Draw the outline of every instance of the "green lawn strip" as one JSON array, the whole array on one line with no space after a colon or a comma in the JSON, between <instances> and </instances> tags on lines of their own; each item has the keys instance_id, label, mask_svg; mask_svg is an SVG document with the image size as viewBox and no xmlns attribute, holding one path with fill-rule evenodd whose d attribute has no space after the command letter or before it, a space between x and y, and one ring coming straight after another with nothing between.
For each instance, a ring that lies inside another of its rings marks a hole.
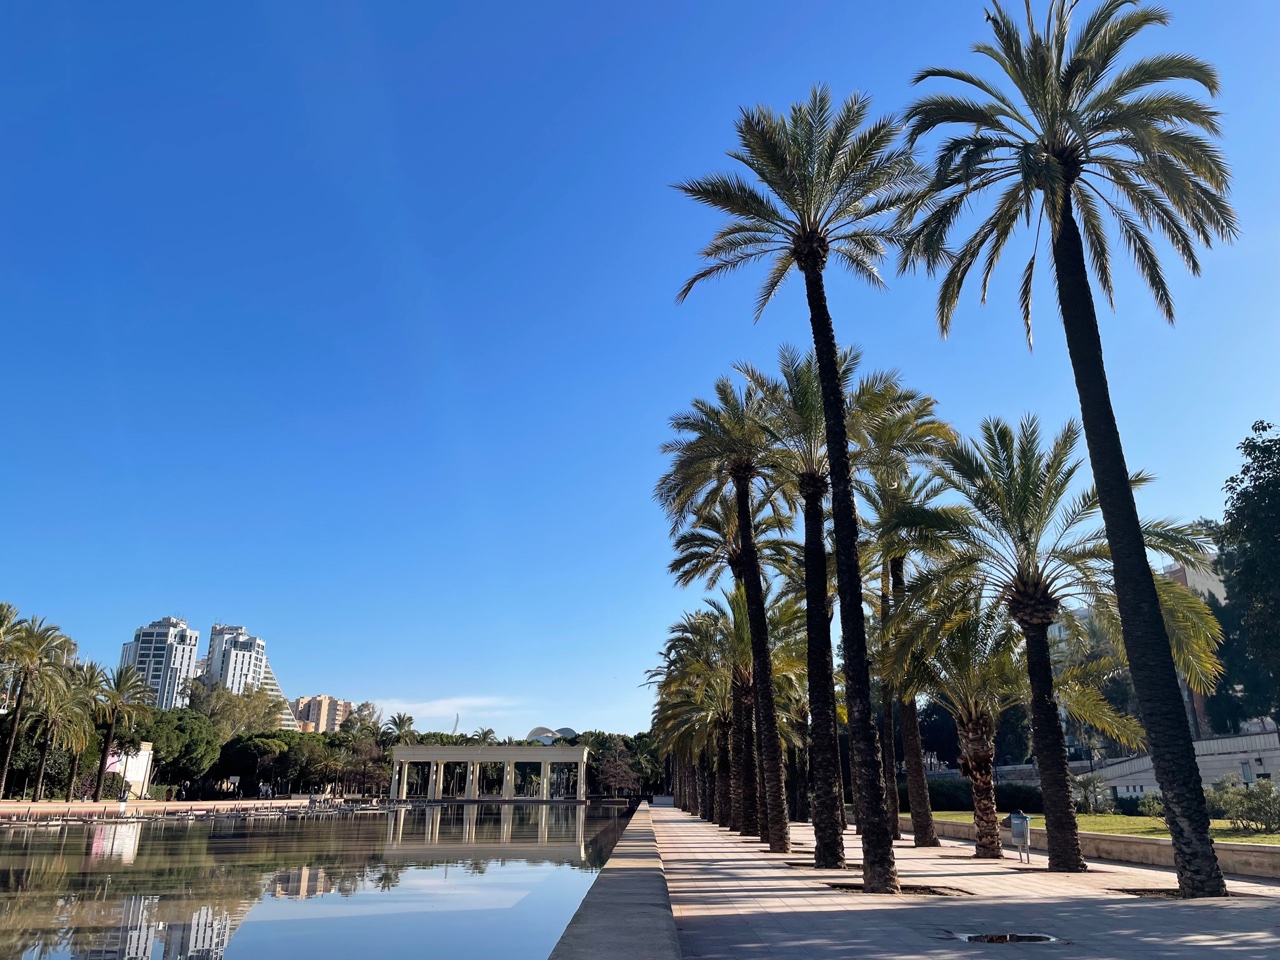
<instances>
[{"instance_id":1,"label":"green lawn strip","mask_svg":"<svg viewBox=\"0 0 1280 960\"><path fill-rule=\"evenodd\" d=\"M1086 832L1167 838L1169 834L1163 822L1149 817L1133 817L1121 815L1085 815L1077 816L1080 830ZM1214 840L1267 844L1280 844L1280 834L1261 834L1231 829L1229 820L1213 820L1211 824L1211 834ZM933 811L936 819L964 822L972 822L973 811ZM1031 815L1033 828L1044 828L1043 816Z\"/></svg>"}]
</instances>

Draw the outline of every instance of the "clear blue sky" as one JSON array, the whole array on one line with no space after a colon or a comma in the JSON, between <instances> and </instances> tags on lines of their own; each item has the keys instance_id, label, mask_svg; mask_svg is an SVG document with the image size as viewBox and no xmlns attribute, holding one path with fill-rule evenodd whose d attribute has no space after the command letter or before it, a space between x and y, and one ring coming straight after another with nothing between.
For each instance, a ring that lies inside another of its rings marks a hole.
<instances>
[{"instance_id":1,"label":"clear blue sky","mask_svg":"<svg viewBox=\"0 0 1280 960\"><path fill-rule=\"evenodd\" d=\"M287 696L322 693L411 707L422 729L489 726L520 737L534 724L634 731L648 726L649 692L640 686L670 623L699 596L669 585L666 524L650 498L668 418L740 358L769 365L780 342L808 343L801 288L793 283L757 326L750 321L756 274L702 288L681 308L672 299L717 220L670 190L672 181L726 167L736 107L758 101L784 107L824 80L840 95L862 88L887 112L908 101L910 73L927 64L974 65L967 46L986 35L980 3L512 4L8 4L0 15L0 305L5 347L0 524L0 596L62 625L90 656L112 663L136 626L173 613L207 634L217 617L262 635ZM1219 64L1242 240L1207 255L1198 281L1169 260L1180 324L1171 331L1123 268L1115 313L1102 317L1107 358L1129 463L1160 476L1141 503L1152 514L1216 516L1250 422L1279 415L1277 310L1272 296L1280 255L1273 69L1280 5L1264 0L1218 4L1172 0L1173 27L1151 32L1144 48L1192 51ZM898 367L966 431L987 415L1035 411L1055 427L1077 409L1047 276L1037 290L1037 350L1023 345L1013 289L1022 259L1015 248L985 308L968 291L947 343L935 330L931 281L899 277L883 295L836 274L829 283L838 336L865 348L867 366Z\"/></svg>"}]
</instances>

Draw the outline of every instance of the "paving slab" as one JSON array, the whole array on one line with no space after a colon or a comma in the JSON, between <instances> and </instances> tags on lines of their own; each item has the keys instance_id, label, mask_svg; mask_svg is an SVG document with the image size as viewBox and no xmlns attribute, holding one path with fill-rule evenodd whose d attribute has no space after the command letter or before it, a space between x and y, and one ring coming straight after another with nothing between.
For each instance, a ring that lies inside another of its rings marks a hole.
<instances>
[{"instance_id":1,"label":"paving slab","mask_svg":"<svg viewBox=\"0 0 1280 960\"><path fill-rule=\"evenodd\" d=\"M1191 901L1135 896L1120 890L1177 888L1172 870L1097 861L1085 874L1049 873L1044 855L1033 854L1030 866L1011 856L1000 862L972 859L972 845L948 840L939 848L916 849L909 839L894 844L900 879L904 884L950 888L956 895L872 895L834 888L831 883L860 884L861 870L827 871L787 865L812 854L813 838L810 825L792 823L793 854L770 854L764 844L751 842L674 808L653 808L652 820L684 958L714 960L769 958L800 960L933 958L951 960L966 958L1087 958L1091 960L1280 960L1280 885L1230 877L1231 898ZM963 942L960 936L977 933L1043 934L1056 938L1051 942L983 944ZM844 838L849 859L860 860L860 840L851 830Z\"/></svg>"}]
</instances>

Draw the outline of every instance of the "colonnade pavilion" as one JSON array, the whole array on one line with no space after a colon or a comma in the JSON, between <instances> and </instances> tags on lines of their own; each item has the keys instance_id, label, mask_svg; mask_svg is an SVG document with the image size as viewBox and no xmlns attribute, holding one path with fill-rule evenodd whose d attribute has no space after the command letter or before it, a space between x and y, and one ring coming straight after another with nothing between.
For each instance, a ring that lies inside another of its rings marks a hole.
<instances>
[{"instance_id":1,"label":"colonnade pavilion","mask_svg":"<svg viewBox=\"0 0 1280 960\"><path fill-rule=\"evenodd\" d=\"M403 800L413 798L432 800L526 800L584 802L586 798L586 766L589 750L587 746L490 744L454 746L397 745L392 748L393 766L391 796ZM500 768L500 776L492 776L494 764Z\"/></svg>"}]
</instances>

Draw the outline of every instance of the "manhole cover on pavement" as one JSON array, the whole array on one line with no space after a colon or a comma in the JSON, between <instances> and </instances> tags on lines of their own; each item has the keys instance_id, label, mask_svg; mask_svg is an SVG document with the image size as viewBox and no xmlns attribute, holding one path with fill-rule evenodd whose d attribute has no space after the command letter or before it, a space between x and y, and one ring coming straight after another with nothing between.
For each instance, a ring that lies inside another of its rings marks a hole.
<instances>
[{"instance_id":1,"label":"manhole cover on pavement","mask_svg":"<svg viewBox=\"0 0 1280 960\"><path fill-rule=\"evenodd\" d=\"M1059 942L1058 938L1049 935L1039 934L995 933L962 934L957 939L972 943L988 943L995 944Z\"/></svg>"}]
</instances>

